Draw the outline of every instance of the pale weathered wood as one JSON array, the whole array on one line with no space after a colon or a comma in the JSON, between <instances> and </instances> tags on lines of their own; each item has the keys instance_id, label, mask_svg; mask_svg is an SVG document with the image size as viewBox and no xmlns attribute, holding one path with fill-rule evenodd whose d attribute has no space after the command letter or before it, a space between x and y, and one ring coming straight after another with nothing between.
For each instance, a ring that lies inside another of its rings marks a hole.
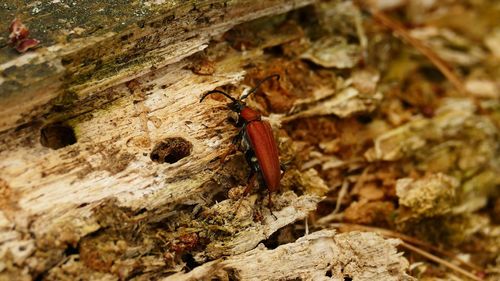
<instances>
[{"instance_id":1,"label":"pale weathered wood","mask_svg":"<svg viewBox=\"0 0 500 281\"><path fill-rule=\"evenodd\" d=\"M149 68L157 68L174 63L205 48L210 39L221 34L238 23L269 15L282 13L314 2L313 0L233 1L228 2L220 0L176 1L134 1L126 5L117 5L110 1L85 1L76 5L55 1L34 2L30 5L18 5L15 0L2 4L11 8L0 11L0 30L7 30L11 20L18 16L30 28L32 35L41 41L41 48L35 52L29 52L20 56L16 51L6 45L8 35L7 31L0 39L0 69L0 128L0 132L21 125L52 109L69 108L82 101L99 99L99 91L149 72ZM80 112L91 109L79 105Z\"/></svg>"},{"instance_id":2,"label":"pale weathered wood","mask_svg":"<svg viewBox=\"0 0 500 281\"><path fill-rule=\"evenodd\" d=\"M111 75L63 85L45 77L40 81L29 78L29 86L22 91L3 87L9 82L2 79L2 129L8 129L20 121L19 116L38 115L34 107L42 108L51 99L72 88L78 96L69 105L73 107L65 111L65 119L75 130L77 143L56 151L40 145L40 130L44 123L39 121L18 130L4 132L1 138L0 153L1 188L0 237L1 275L6 278L36 276L59 263L63 252L70 245L76 245L81 237L101 229L97 214L103 199L115 198L115 206L132 210L146 210L145 220L168 214L178 205L206 205L223 186L205 185L221 166L216 157L224 152L224 145L234 133L233 127L223 122L227 112L223 110L214 111L215 102L198 103L201 94L218 86L239 82L243 74L239 62L259 54L250 52L247 58L234 54L219 64L213 76L199 76L187 69L192 62L185 57L206 47L209 39L222 33L239 22L270 14L280 13L309 2L305 1L288 2L274 1L264 4L238 3L222 10L215 4L212 13L204 10L204 14L213 16L214 22L201 27L193 26L190 32L179 34L177 38L169 37L170 33L175 33L187 19L182 17L167 26L152 26L145 34L129 39L137 45L151 33L168 41L162 46L150 47L156 59L153 63L149 60L135 67L125 67ZM106 44L96 42L116 42L117 34L130 34L127 30L103 36L87 37L82 41L74 41L40 49L2 62L2 72L13 66L31 69L36 62L57 64L59 71L51 72L50 77L59 76L62 71L85 71L85 65L61 65L61 61L70 54L83 61L88 48L104 49ZM174 164L158 164L150 160L150 152L154 145L167 137L183 137L193 146L190 156ZM293 199L302 202L274 226L255 223L256 229L247 233L256 239L239 248L240 252L250 249L278 228L305 216L308 211L313 210L318 198ZM171 8L174 12L186 14L191 20L194 12L184 11L183 5ZM235 249L213 246L216 256ZM122 82L138 76L135 87ZM119 49L121 56L126 56L128 51ZM157 70L150 71L149 65L154 65ZM43 88L47 82L54 88ZM230 165L241 165L241 159ZM20 75L8 77L20 80ZM60 120L56 113L51 119ZM167 33L154 34L161 29ZM139 54L147 57L147 51ZM254 234L263 231L263 236ZM23 95L30 101L25 102Z\"/></svg>"},{"instance_id":3,"label":"pale weathered wood","mask_svg":"<svg viewBox=\"0 0 500 281\"><path fill-rule=\"evenodd\" d=\"M306 168L302 172L293 167L284 174L280 193L273 195L273 214L265 207L268 202L257 193L243 198L238 196L244 186L234 186L233 181L244 182L248 169L241 154L232 155L224 165L219 162L236 130L227 120L225 103L211 99L199 104L200 95L219 86L234 84L238 93L243 90L244 64L263 58L263 48L285 43L292 35L274 35L258 48L243 52L234 51L223 42L212 43L210 50L221 49L224 57L216 61L212 75L199 75L189 69L198 61L191 55L207 48L209 40L217 38L236 24L269 15L276 15L315 2L304 0L290 1L203 1L196 4L174 4L179 1L153 1L148 5L157 5L153 12L132 19L127 28L117 27L120 23L112 21L95 35L86 33L77 39L57 41L55 37L47 38L49 46L18 56L11 53L1 57L0 72L18 73L22 68L30 75L41 67L48 67L40 76L4 75L0 82L0 179L0 280L29 280L40 276L48 280L100 279L112 280L132 278L139 267L143 281L183 269L154 250L172 242L184 233L197 232L209 241L193 258L198 263L248 252L280 228L307 217L328 189L315 170ZM354 113L371 111L381 96L373 89L360 95L351 78L334 89L317 89L318 98L325 99L327 107L319 105L303 112L299 110L288 118L334 114L348 116ZM272 256L284 249L296 251L295 262L303 257L301 253L325 244L340 251L339 240L334 243L332 232L317 234L275 251L260 249L234 258L235 264L223 265L242 269L240 278L247 279L254 273L241 268L246 256L259 255L278 265L281 261ZM74 129L77 143L55 150L42 146L40 131L46 124L62 121ZM181 138L192 147L189 155L171 164L154 162L151 158L152 149L167 138ZM391 276L403 276L407 265L396 253L393 241L385 244L389 260L380 260L382 266L395 266ZM102 255L120 247L128 249L124 258L107 267L100 264ZM323 264L334 256L321 257L315 252L308 256L310 264ZM302 275L299 271L270 276L271 280ZM293 155L294 145L282 145L282 155ZM377 274L361 267L352 271L354 277L361 272ZM299 185L305 194L297 196L291 189ZM273 124L279 124L284 116L272 116ZM199 268L211 270L219 260ZM217 194L232 194L219 203ZM349 267L345 260L338 260L340 268ZM71 29L86 28L84 23ZM139 243L127 236L138 237ZM286 143L287 139L278 139L279 143ZM78 248L79 254L71 253Z\"/></svg>"},{"instance_id":4,"label":"pale weathered wood","mask_svg":"<svg viewBox=\"0 0 500 281\"><path fill-rule=\"evenodd\" d=\"M211 280L216 277L222 280L275 280L294 279L319 281L320 280L344 280L348 278L361 281L382 280L390 281L415 280L405 272L409 262L393 247L399 244L399 240L395 239L385 240L376 234L371 233L355 232L337 234L332 230L322 230L303 237L292 243L283 245L270 251L262 243L256 248L243 254L232 256L226 259L220 259L205 264L188 273L179 273L162 280L166 281L183 280Z\"/></svg>"}]
</instances>

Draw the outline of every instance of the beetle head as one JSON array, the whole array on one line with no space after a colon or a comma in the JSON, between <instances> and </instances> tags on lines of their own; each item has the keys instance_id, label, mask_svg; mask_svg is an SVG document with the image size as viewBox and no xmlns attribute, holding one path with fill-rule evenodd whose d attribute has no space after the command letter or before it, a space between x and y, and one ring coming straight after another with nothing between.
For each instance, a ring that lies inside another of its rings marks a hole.
<instances>
[{"instance_id":1,"label":"beetle head","mask_svg":"<svg viewBox=\"0 0 500 281\"><path fill-rule=\"evenodd\" d=\"M233 111L238 113L242 111L246 106L246 105L243 101L239 100L235 100L233 101L227 105L228 108Z\"/></svg>"}]
</instances>

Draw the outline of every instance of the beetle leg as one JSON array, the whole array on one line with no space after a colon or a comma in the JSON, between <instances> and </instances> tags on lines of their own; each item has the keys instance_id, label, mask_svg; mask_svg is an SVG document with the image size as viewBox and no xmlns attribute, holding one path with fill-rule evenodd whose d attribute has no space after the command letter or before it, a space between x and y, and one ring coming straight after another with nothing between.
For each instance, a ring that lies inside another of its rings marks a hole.
<instances>
[{"instance_id":1,"label":"beetle leg","mask_svg":"<svg viewBox=\"0 0 500 281\"><path fill-rule=\"evenodd\" d=\"M227 156L235 152L236 150L236 146L233 144L231 144L229 149L224 152L225 153L221 155L220 162L221 164L225 163L225 160Z\"/></svg>"},{"instance_id":2,"label":"beetle leg","mask_svg":"<svg viewBox=\"0 0 500 281\"><path fill-rule=\"evenodd\" d=\"M252 168L247 179L247 184L245 189L240 199L239 200L237 207L236 205L236 209L235 213L238 211L241 205L242 201L248 194L253 188L256 177L256 174L254 170Z\"/></svg>"},{"instance_id":3,"label":"beetle leg","mask_svg":"<svg viewBox=\"0 0 500 281\"><path fill-rule=\"evenodd\" d=\"M244 126L239 130L238 134L233 138L233 139L229 148L225 153L221 155L220 163L222 164L224 163L227 156L233 153L238 149L240 149L241 145L241 141L243 137L245 131L243 130L245 129Z\"/></svg>"},{"instance_id":4,"label":"beetle leg","mask_svg":"<svg viewBox=\"0 0 500 281\"><path fill-rule=\"evenodd\" d=\"M243 138L245 133L246 125L247 124L243 124L239 130L237 135L233 138L232 143L240 145L241 141Z\"/></svg>"},{"instance_id":5,"label":"beetle leg","mask_svg":"<svg viewBox=\"0 0 500 281\"><path fill-rule=\"evenodd\" d=\"M268 196L269 198L268 203L268 207L271 214L276 220L277 218L274 214L272 210L273 204L272 199L272 195L270 191L268 189Z\"/></svg>"},{"instance_id":6,"label":"beetle leg","mask_svg":"<svg viewBox=\"0 0 500 281\"><path fill-rule=\"evenodd\" d=\"M247 185L243 193L243 195L244 197L248 195L251 190L253 189L256 178L256 174L254 170L252 169L250 172L247 182Z\"/></svg>"},{"instance_id":7,"label":"beetle leg","mask_svg":"<svg viewBox=\"0 0 500 281\"><path fill-rule=\"evenodd\" d=\"M280 162L280 168L284 173L287 169L286 165Z\"/></svg>"},{"instance_id":8,"label":"beetle leg","mask_svg":"<svg viewBox=\"0 0 500 281\"><path fill-rule=\"evenodd\" d=\"M239 150L241 147L241 142L244 136L245 130L245 126L247 125L243 125L243 126L239 131L237 135L233 138L232 143L233 145L238 146Z\"/></svg>"}]
</instances>

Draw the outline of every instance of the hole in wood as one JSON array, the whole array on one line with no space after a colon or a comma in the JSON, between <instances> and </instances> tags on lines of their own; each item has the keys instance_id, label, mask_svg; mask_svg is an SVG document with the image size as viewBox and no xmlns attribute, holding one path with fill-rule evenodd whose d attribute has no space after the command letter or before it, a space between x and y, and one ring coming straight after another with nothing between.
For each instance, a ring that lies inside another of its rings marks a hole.
<instances>
[{"instance_id":1,"label":"hole in wood","mask_svg":"<svg viewBox=\"0 0 500 281\"><path fill-rule=\"evenodd\" d=\"M64 252L65 256L69 256L79 254L79 250L77 246L76 247L71 245L68 245Z\"/></svg>"},{"instance_id":2,"label":"hole in wood","mask_svg":"<svg viewBox=\"0 0 500 281\"><path fill-rule=\"evenodd\" d=\"M213 194L212 200L216 202L220 202L228 198L228 197L225 191L219 191L221 192L217 192L214 196Z\"/></svg>"},{"instance_id":3,"label":"hole in wood","mask_svg":"<svg viewBox=\"0 0 500 281\"><path fill-rule=\"evenodd\" d=\"M46 126L41 129L40 142L44 147L48 147L54 149L58 149L76 143L77 141L74 131L72 127L68 125L60 123L54 123Z\"/></svg>"},{"instance_id":4,"label":"hole in wood","mask_svg":"<svg viewBox=\"0 0 500 281\"><path fill-rule=\"evenodd\" d=\"M192 270L200 265L194 258L192 254L188 253L181 256L182 261L185 262L185 266L188 272Z\"/></svg>"},{"instance_id":5,"label":"hole in wood","mask_svg":"<svg viewBox=\"0 0 500 281\"><path fill-rule=\"evenodd\" d=\"M173 137L171 138L167 138L155 145L150 155L151 160L160 163L175 163L185 157L189 156L192 150L192 143L180 137Z\"/></svg>"},{"instance_id":6,"label":"hole in wood","mask_svg":"<svg viewBox=\"0 0 500 281\"><path fill-rule=\"evenodd\" d=\"M372 122L373 120L372 116L365 114L366 115L361 115L357 117L357 121L362 124L368 124Z\"/></svg>"},{"instance_id":7,"label":"hole in wood","mask_svg":"<svg viewBox=\"0 0 500 281\"><path fill-rule=\"evenodd\" d=\"M278 232L273 233L269 238L261 242L269 249L276 249L279 245L279 237L280 231L276 231Z\"/></svg>"},{"instance_id":8,"label":"hole in wood","mask_svg":"<svg viewBox=\"0 0 500 281\"><path fill-rule=\"evenodd\" d=\"M327 272L325 274L326 277L332 277L333 275L333 273L331 269L327 270Z\"/></svg>"}]
</instances>

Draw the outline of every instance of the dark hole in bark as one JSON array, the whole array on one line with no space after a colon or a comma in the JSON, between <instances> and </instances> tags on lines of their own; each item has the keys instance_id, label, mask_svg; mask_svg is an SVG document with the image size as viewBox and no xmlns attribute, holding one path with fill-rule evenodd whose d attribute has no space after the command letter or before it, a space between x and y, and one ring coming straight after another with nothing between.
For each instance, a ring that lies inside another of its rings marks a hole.
<instances>
[{"instance_id":1,"label":"dark hole in bark","mask_svg":"<svg viewBox=\"0 0 500 281\"><path fill-rule=\"evenodd\" d=\"M367 115L361 115L357 117L357 121L362 124L368 124L372 122L373 120L373 118L371 116Z\"/></svg>"},{"instance_id":2,"label":"dark hole in bark","mask_svg":"<svg viewBox=\"0 0 500 281\"><path fill-rule=\"evenodd\" d=\"M278 247L279 245L278 237L279 235L279 231L273 233L269 238L261 242L269 249L274 249Z\"/></svg>"},{"instance_id":3,"label":"dark hole in bark","mask_svg":"<svg viewBox=\"0 0 500 281\"><path fill-rule=\"evenodd\" d=\"M60 123L54 123L46 126L41 129L40 136L40 142L44 147L48 147L54 149L58 149L76 143L77 141L74 131L72 127L68 125Z\"/></svg>"},{"instance_id":4,"label":"dark hole in bark","mask_svg":"<svg viewBox=\"0 0 500 281\"><path fill-rule=\"evenodd\" d=\"M78 247L73 247L72 245L68 245L64 252L65 256L76 255L74 254L79 254L79 250Z\"/></svg>"},{"instance_id":5,"label":"dark hole in bark","mask_svg":"<svg viewBox=\"0 0 500 281\"><path fill-rule=\"evenodd\" d=\"M333 273L331 269L327 270L327 271L325 275L327 277L332 277L333 275Z\"/></svg>"},{"instance_id":6,"label":"dark hole in bark","mask_svg":"<svg viewBox=\"0 0 500 281\"><path fill-rule=\"evenodd\" d=\"M191 271L192 270L200 265L194 258L192 254L188 253L187 253L183 255L182 256L181 258L186 264L187 271Z\"/></svg>"},{"instance_id":7,"label":"dark hole in bark","mask_svg":"<svg viewBox=\"0 0 500 281\"><path fill-rule=\"evenodd\" d=\"M175 163L185 157L190 155L192 148L192 144L188 141L182 138L178 137L174 137L170 138L166 138L159 143L155 145L150 155L151 160L160 163Z\"/></svg>"},{"instance_id":8,"label":"dark hole in bark","mask_svg":"<svg viewBox=\"0 0 500 281\"><path fill-rule=\"evenodd\" d=\"M224 200L228 197L225 191L221 191L219 192L218 192L214 195L213 195L212 199L213 201L220 202Z\"/></svg>"},{"instance_id":9,"label":"dark hole in bark","mask_svg":"<svg viewBox=\"0 0 500 281\"><path fill-rule=\"evenodd\" d=\"M80 206L79 204L77 208L82 208L88 205L90 203L85 202L83 203L80 204Z\"/></svg>"},{"instance_id":10,"label":"dark hole in bark","mask_svg":"<svg viewBox=\"0 0 500 281\"><path fill-rule=\"evenodd\" d=\"M134 213L135 216L145 213L146 213L147 209L146 208L142 208L140 209L135 212Z\"/></svg>"},{"instance_id":11,"label":"dark hole in bark","mask_svg":"<svg viewBox=\"0 0 500 281\"><path fill-rule=\"evenodd\" d=\"M283 51L281 46L272 46L274 47L269 47L264 49L264 52L268 54L278 55L281 56L283 55Z\"/></svg>"}]
</instances>

